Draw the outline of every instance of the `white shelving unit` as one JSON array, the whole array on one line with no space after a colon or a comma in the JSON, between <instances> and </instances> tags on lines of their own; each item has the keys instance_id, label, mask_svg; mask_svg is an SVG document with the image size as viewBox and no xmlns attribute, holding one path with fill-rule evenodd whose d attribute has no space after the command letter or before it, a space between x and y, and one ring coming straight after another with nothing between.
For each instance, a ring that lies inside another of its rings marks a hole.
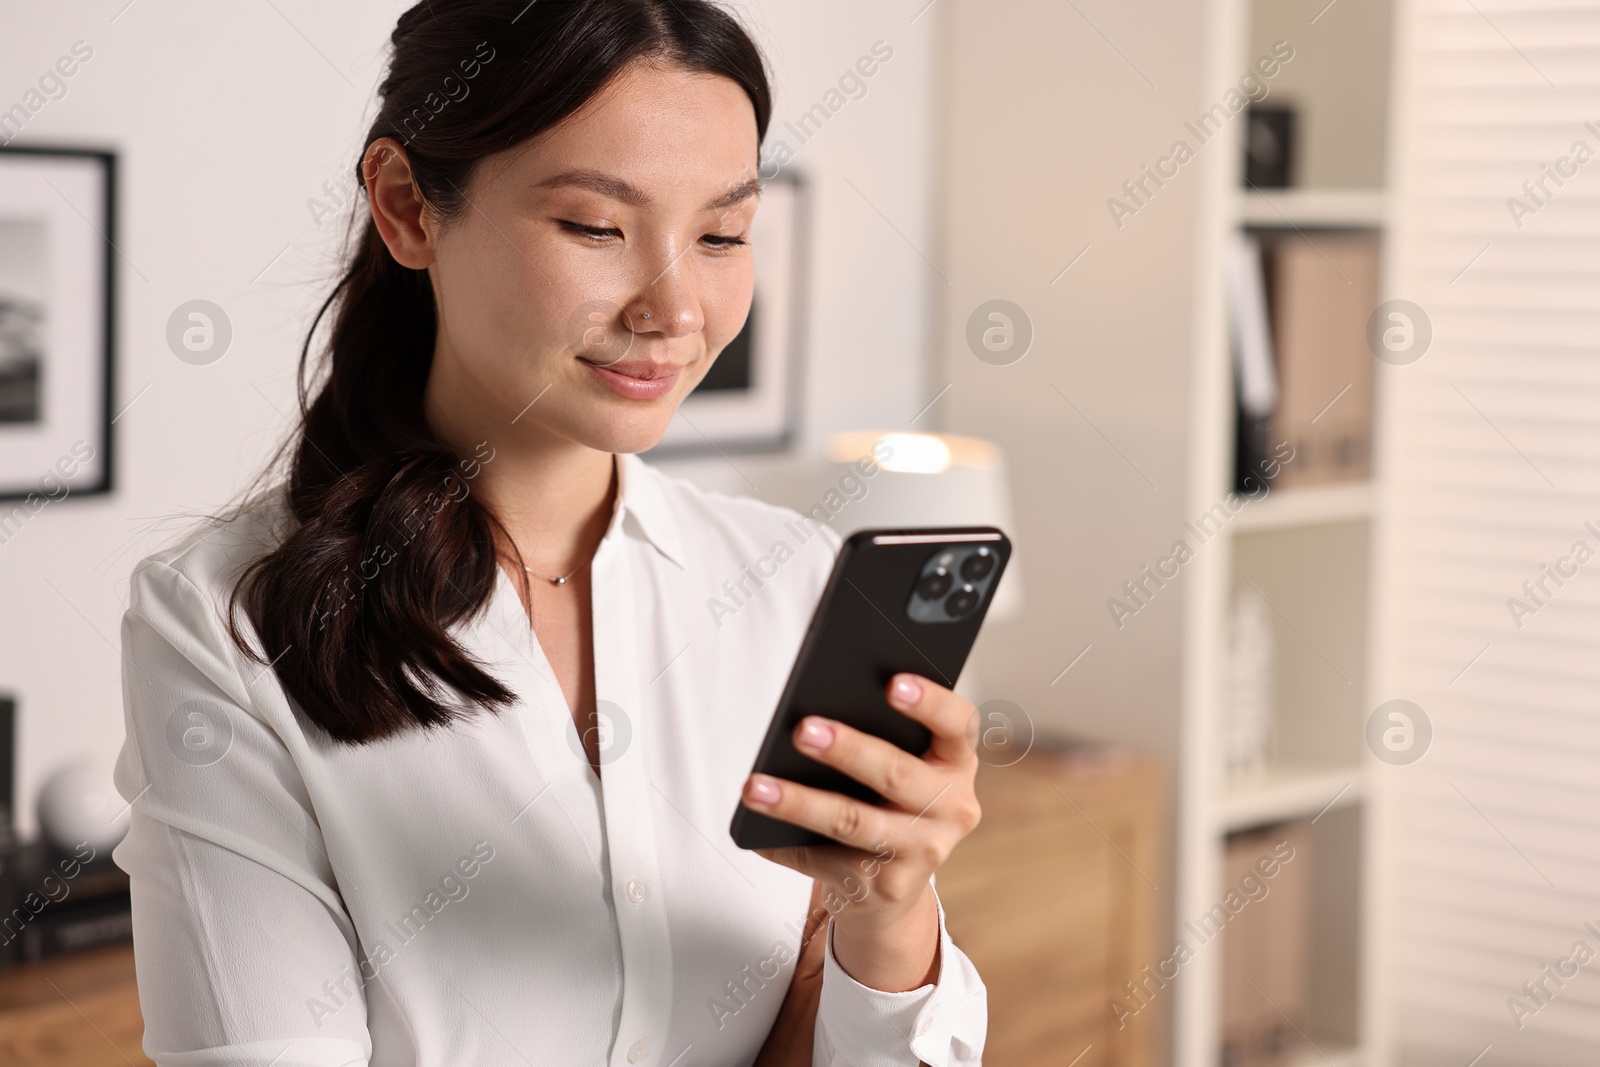
<instances>
[{"instance_id":1,"label":"white shelving unit","mask_svg":"<svg viewBox=\"0 0 1600 1067\"><path fill-rule=\"evenodd\" d=\"M1363 521L1371 517L1372 493L1370 484L1358 483L1268 494L1265 498L1242 509L1232 523L1234 531L1252 531L1291 528L1330 523Z\"/></svg>"},{"instance_id":2,"label":"white shelving unit","mask_svg":"<svg viewBox=\"0 0 1600 1067\"><path fill-rule=\"evenodd\" d=\"M1266 768L1261 774L1230 783L1217 810L1219 833L1228 834L1258 826L1295 820L1320 818L1326 812L1360 802L1366 791L1366 768L1361 764L1318 763L1311 761L1280 761Z\"/></svg>"},{"instance_id":3,"label":"white shelving unit","mask_svg":"<svg viewBox=\"0 0 1600 1067\"><path fill-rule=\"evenodd\" d=\"M1243 225L1264 228L1283 228L1380 227L1385 223L1386 198L1381 190L1353 189L1288 189L1248 190L1239 191L1236 212Z\"/></svg>"},{"instance_id":4,"label":"white shelving unit","mask_svg":"<svg viewBox=\"0 0 1600 1067\"><path fill-rule=\"evenodd\" d=\"M1293 1067L1387 1067L1375 1020L1374 819L1382 778L1365 748L1363 726L1375 699L1367 678L1376 599L1369 594L1371 545L1383 492L1379 482L1276 491L1238 511L1195 576L1184 619L1184 768L1179 785L1177 921L1202 913L1219 897L1224 848L1231 834L1287 822L1309 824L1317 870L1309 921L1311 1016L1305 1030L1315 1048L1290 1061ZM1226 237L1237 228L1261 232L1281 241L1313 240L1330 229L1384 233L1388 212L1382 127L1366 139L1368 188L1348 180L1362 161L1336 158L1328 141L1303 146L1321 159L1300 188L1244 189L1236 165L1202 191L1202 260L1221 276ZM1225 715L1227 631L1231 595L1248 579L1273 602L1279 652L1274 752L1264 770L1244 780L1225 781L1219 740ZM1204 293L1217 304L1201 314L1196 356L1198 387L1193 412L1190 500L1197 511L1230 487L1234 418L1226 291L1219 283ZM1387 25L1377 34L1348 24L1313 37L1304 31L1295 39L1310 101L1283 86L1279 97L1303 104L1301 133L1327 114L1328 96L1339 96L1339 80L1366 77L1374 65L1387 66ZM1192 984L1177 991L1172 1062L1179 1067L1216 1067L1222 1044L1222 968L1220 953L1196 959ZM1283 24L1302 13L1284 0L1225 0L1208 6L1218 75L1245 68L1272 37L1292 35ZM1346 62L1334 52L1376 47L1385 55ZM1374 417L1374 473L1381 478L1379 420ZM1366 16L1390 20L1389 2L1366 6Z\"/></svg>"}]
</instances>

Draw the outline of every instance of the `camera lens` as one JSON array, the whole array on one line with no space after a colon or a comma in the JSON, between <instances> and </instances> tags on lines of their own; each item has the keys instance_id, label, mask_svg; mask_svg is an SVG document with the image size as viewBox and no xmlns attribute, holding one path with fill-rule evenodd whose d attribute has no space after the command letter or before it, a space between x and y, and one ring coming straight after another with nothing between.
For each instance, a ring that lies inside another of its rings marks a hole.
<instances>
[{"instance_id":1,"label":"camera lens","mask_svg":"<svg viewBox=\"0 0 1600 1067\"><path fill-rule=\"evenodd\" d=\"M948 571L940 568L920 579L917 589L917 595L926 600L937 600L945 595L951 589L953 580Z\"/></svg>"},{"instance_id":2,"label":"camera lens","mask_svg":"<svg viewBox=\"0 0 1600 1067\"><path fill-rule=\"evenodd\" d=\"M979 595L971 585L965 585L958 591L950 596L945 603L945 610L948 615L954 618L958 618L971 612L978 605Z\"/></svg>"},{"instance_id":3,"label":"camera lens","mask_svg":"<svg viewBox=\"0 0 1600 1067\"><path fill-rule=\"evenodd\" d=\"M993 570L995 563L994 555L990 549L983 547L963 561L960 568L961 576L968 581L978 581L984 578Z\"/></svg>"}]
</instances>

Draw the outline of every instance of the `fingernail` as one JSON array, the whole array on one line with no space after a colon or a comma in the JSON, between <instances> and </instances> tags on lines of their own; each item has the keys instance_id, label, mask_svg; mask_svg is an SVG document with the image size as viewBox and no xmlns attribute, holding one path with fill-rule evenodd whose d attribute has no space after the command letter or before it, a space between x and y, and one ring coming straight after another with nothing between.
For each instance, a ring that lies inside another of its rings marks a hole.
<instances>
[{"instance_id":1,"label":"fingernail","mask_svg":"<svg viewBox=\"0 0 1600 1067\"><path fill-rule=\"evenodd\" d=\"M776 803L780 796L780 790L774 781L764 776L752 775L747 786L746 795L747 800L759 805L766 806Z\"/></svg>"},{"instance_id":2,"label":"fingernail","mask_svg":"<svg viewBox=\"0 0 1600 1067\"><path fill-rule=\"evenodd\" d=\"M809 717L803 721L799 734L798 740L799 746L815 751L824 751L832 744L835 734L831 725L820 719L813 717Z\"/></svg>"},{"instance_id":3,"label":"fingernail","mask_svg":"<svg viewBox=\"0 0 1600 1067\"><path fill-rule=\"evenodd\" d=\"M904 704L909 706L916 705L922 694L922 687L916 682L907 676L900 676L895 679L892 688L892 693L895 699Z\"/></svg>"}]
</instances>

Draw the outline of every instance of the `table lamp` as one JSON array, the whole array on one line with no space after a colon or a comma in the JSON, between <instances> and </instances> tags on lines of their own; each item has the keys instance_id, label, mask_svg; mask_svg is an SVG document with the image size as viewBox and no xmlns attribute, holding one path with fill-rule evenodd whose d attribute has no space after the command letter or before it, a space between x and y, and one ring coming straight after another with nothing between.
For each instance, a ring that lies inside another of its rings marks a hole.
<instances>
[{"instance_id":1,"label":"table lamp","mask_svg":"<svg viewBox=\"0 0 1600 1067\"><path fill-rule=\"evenodd\" d=\"M832 524L841 537L863 528L922 526L993 525L1013 537L1013 551L986 618L998 622L1016 618L1021 613L1022 597L1006 467L1002 450L994 442L965 436L887 431L852 431L835 434L827 443L826 454L833 482L855 469L858 461L869 458L880 468L875 475L860 480L866 491L840 509Z\"/></svg>"}]
</instances>

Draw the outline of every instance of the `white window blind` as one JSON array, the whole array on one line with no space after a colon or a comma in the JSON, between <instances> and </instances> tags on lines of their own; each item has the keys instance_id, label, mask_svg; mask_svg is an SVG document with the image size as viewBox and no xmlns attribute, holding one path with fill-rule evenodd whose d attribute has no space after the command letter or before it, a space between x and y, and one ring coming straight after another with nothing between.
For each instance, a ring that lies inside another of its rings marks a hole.
<instances>
[{"instance_id":1,"label":"white window blind","mask_svg":"<svg viewBox=\"0 0 1600 1067\"><path fill-rule=\"evenodd\" d=\"M1432 348L1410 366L1382 366L1387 567L1380 595L1388 647L1378 650L1390 696L1413 700L1430 715L1435 733L1427 756L1411 766L1380 769L1391 786L1390 963L1382 984L1404 1063L1487 1067L1600 1064L1600 763L1600 4L1592 0L1408 0L1401 2L1388 296L1415 301L1432 321ZM1560 970L1580 940L1596 954L1570 978ZM1507 1000L1523 1004L1519 1028Z\"/></svg>"}]
</instances>

